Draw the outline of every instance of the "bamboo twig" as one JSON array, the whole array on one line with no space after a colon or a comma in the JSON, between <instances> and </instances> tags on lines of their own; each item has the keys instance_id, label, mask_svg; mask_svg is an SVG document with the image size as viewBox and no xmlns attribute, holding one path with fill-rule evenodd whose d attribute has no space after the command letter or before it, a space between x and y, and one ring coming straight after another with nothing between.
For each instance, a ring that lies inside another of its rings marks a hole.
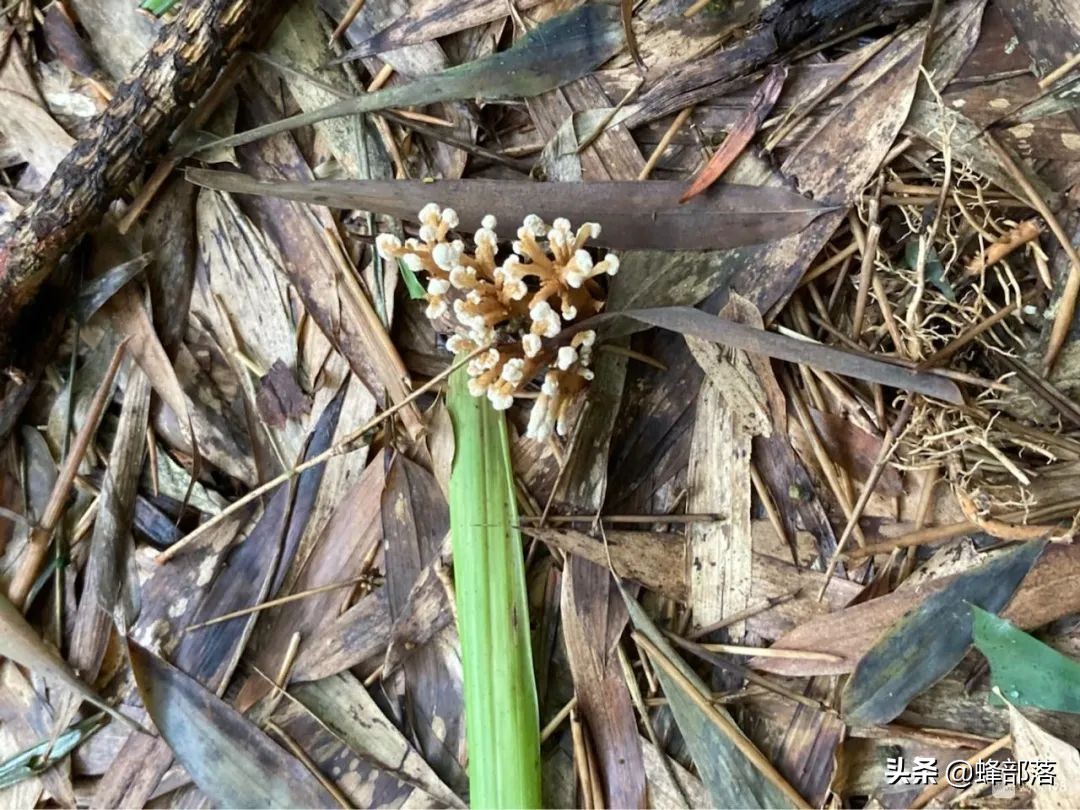
<instances>
[{"instance_id":1,"label":"bamboo twig","mask_svg":"<svg viewBox=\"0 0 1080 810\"><path fill-rule=\"evenodd\" d=\"M847 541L851 535L892 455L898 444L898 440L914 410L914 398L908 398L896 419L887 432L872 469L866 480L857 502L849 515L848 522L839 540L826 570L823 583L817 597L819 602L823 599Z\"/></svg>"},{"instance_id":2,"label":"bamboo twig","mask_svg":"<svg viewBox=\"0 0 1080 810\"><path fill-rule=\"evenodd\" d=\"M50 539L64 512L70 491L81 463L96 432L111 396L114 383L124 357L127 341L126 337L117 347L91 402L86 418L57 477L39 524L32 529L24 557L9 589L9 598L18 609L22 609L47 555Z\"/></svg>"}]
</instances>

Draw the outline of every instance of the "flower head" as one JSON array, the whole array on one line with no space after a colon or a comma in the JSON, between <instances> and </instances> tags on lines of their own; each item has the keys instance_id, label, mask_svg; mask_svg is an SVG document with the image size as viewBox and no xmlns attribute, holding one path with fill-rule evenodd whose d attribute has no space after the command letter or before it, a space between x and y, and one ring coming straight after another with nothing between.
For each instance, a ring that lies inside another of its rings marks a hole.
<instances>
[{"instance_id":1,"label":"flower head","mask_svg":"<svg viewBox=\"0 0 1080 810\"><path fill-rule=\"evenodd\" d=\"M419 237L402 241L392 234L379 234L374 246L382 258L400 260L413 272L426 275L426 316L454 329L445 346L456 354L475 353L486 346L467 366L470 395L487 398L493 407L502 411L512 406L515 396L543 372L539 394L533 403L526 435L540 441L554 435L566 436L577 403L592 377L591 363L595 331L578 331L566 344L552 345L566 326L603 310L605 291L598 278L618 272L618 259L611 254L596 262L586 243L600 235L600 225L586 222L575 230L569 219L557 218L549 225L536 215L528 215L517 230L511 253L500 261L496 217L485 215L472 238L472 253L454 233L461 223L457 212L430 202L419 211Z\"/></svg>"}]
</instances>

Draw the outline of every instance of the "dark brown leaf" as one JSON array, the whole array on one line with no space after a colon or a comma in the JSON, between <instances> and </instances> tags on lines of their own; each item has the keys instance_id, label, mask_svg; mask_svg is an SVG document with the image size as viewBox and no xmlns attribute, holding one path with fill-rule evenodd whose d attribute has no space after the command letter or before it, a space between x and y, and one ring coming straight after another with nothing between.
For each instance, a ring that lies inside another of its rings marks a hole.
<instances>
[{"instance_id":1,"label":"dark brown leaf","mask_svg":"<svg viewBox=\"0 0 1080 810\"><path fill-rule=\"evenodd\" d=\"M280 358L260 380L256 396L256 403L261 417L269 425L276 428L283 428L288 420L296 420L311 411L311 397L300 388L296 381L295 373Z\"/></svg>"},{"instance_id":2,"label":"dark brown leaf","mask_svg":"<svg viewBox=\"0 0 1080 810\"><path fill-rule=\"evenodd\" d=\"M144 705L172 751L201 790L217 804L226 807L330 807L337 804L311 772L267 737L258 727L194 679L134 643L129 643L129 656Z\"/></svg>"},{"instance_id":3,"label":"dark brown leaf","mask_svg":"<svg viewBox=\"0 0 1080 810\"><path fill-rule=\"evenodd\" d=\"M676 204L682 185L671 181L634 182L619 181L572 184L477 180L419 182L413 181L348 181L276 182L229 172L189 169L187 179L202 186L235 193L264 195L341 208L370 210L413 221L422 206L433 200L458 212L463 232L476 229L486 214L493 214L510 228L531 213L548 221L564 216L573 222L596 221L603 227L596 243L617 249L704 250L765 242L798 231L830 208L783 189L718 185L683 206Z\"/></svg>"},{"instance_id":4,"label":"dark brown leaf","mask_svg":"<svg viewBox=\"0 0 1080 810\"><path fill-rule=\"evenodd\" d=\"M728 132L727 136L720 148L716 150L708 162L695 177L680 198L680 203L684 203L701 193L719 179L750 142L774 105L782 89L787 72L785 67L776 66L768 74L751 101L749 106Z\"/></svg>"},{"instance_id":5,"label":"dark brown leaf","mask_svg":"<svg viewBox=\"0 0 1080 810\"><path fill-rule=\"evenodd\" d=\"M906 368L813 342L797 340L781 334L747 326L689 307L664 307L653 309L639 309L601 314L574 326L574 330L595 327L620 317L631 318L645 324L708 340L729 347L794 363L803 363L839 374L914 392L955 404L960 404L964 401L957 386L945 377L910 370Z\"/></svg>"}]
</instances>

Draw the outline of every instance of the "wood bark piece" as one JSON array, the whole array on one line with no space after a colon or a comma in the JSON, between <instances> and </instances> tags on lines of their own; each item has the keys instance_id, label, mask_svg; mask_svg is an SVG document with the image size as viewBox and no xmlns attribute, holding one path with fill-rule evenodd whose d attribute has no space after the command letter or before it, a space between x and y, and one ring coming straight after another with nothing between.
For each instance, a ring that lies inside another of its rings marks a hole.
<instances>
[{"instance_id":1,"label":"wood bark piece","mask_svg":"<svg viewBox=\"0 0 1080 810\"><path fill-rule=\"evenodd\" d=\"M275 0L214 0L184 4L178 17L162 31L92 127L60 163L41 195L16 218L0 241L0 322L7 331L61 258L100 219L110 202L138 176L145 163L164 149L171 133L187 115L192 105L216 77L228 58L251 38L257 26L264 21Z\"/></svg>"}]
</instances>

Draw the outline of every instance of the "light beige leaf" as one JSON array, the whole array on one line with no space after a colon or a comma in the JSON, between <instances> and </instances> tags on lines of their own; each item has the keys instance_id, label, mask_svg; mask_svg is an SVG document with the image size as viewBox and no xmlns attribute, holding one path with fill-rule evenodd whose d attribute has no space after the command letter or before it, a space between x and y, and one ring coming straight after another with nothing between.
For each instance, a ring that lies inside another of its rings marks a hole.
<instances>
[{"instance_id":1,"label":"light beige leaf","mask_svg":"<svg viewBox=\"0 0 1080 810\"><path fill-rule=\"evenodd\" d=\"M706 376L698 396L687 477L688 499L687 508L694 513L724 515L724 521L691 524L687 529L690 546L690 599L695 627L707 626L750 607L752 586L751 479L750 459L752 438L756 435L770 436L772 427L765 390L745 352L728 352L712 343L688 335L687 344ZM741 319L735 310L748 302L735 298L725 308L724 317ZM737 622L728 629L734 640L743 638L746 622Z\"/></svg>"},{"instance_id":2,"label":"light beige leaf","mask_svg":"<svg viewBox=\"0 0 1080 810\"><path fill-rule=\"evenodd\" d=\"M84 683L80 680L70 668L38 635L18 610L4 594L0 593L0 656L10 659L47 679L62 685L130 727L138 729L137 725L100 698Z\"/></svg>"},{"instance_id":3,"label":"light beige leaf","mask_svg":"<svg viewBox=\"0 0 1080 810\"><path fill-rule=\"evenodd\" d=\"M188 403L172 363L161 344L152 322L137 290L129 285L119 291L103 305L102 310L107 313L118 333L129 338L127 349L147 376L155 392L176 415L182 424L186 424L188 412Z\"/></svg>"},{"instance_id":4,"label":"light beige leaf","mask_svg":"<svg viewBox=\"0 0 1080 810\"><path fill-rule=\"evenodd\" d=\"M463 803L442 781L393 724L389 721L361 683L352 675L345 673L316 682L303 684L293 690L297 699L329 727L358 754L405 782L414 786L431 798L450 807L464 807ZM422 800L420 796L415 796L413 801Z\"/></svg>"},{"instance_id":5,"label":"light beige leaf","mask_svg":"<svg viewBox=\"0 0 1080 810\"><path fill-rule=\"evenodd\" d=\"M1052 735L1027 718L1012 704L1008 704L1011 732L1013 739L1013 751L1018 762L1031 762L1037 760L1048 760L1054 763L1055 780L1053 785L1030 784L1034 794L1033 803L1036 810L1071 810L1080 806L1080 753L1074 747Z\"/></svg>"},{"instance_id":6,"label":"light beige leaf","mask_svg":"<svg viewBox=\"0 0 1080 810\"><path fill-rule=\"evenodd\" d=\"M0 24L0 38L4 43L4 54L0 64L0 118L0 132L19 154L40 175L42 182L49 177L74 143L74 139L51 117L29 71L18 41L7 22Z\"/></svg>"}]
</instances>

